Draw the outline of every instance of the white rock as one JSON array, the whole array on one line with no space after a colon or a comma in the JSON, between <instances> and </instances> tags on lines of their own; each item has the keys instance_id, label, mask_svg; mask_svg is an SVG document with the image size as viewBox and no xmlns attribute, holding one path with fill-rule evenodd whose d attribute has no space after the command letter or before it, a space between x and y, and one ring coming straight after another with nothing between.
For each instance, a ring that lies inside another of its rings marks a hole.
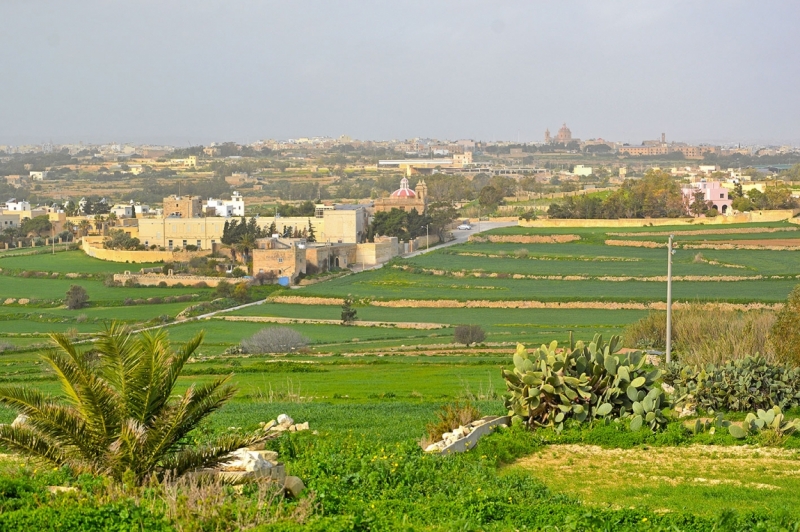
<instances>
[{"instance_id":1,"label":"white rock","mask_svg":"<svg viewBox=\"0 0 800 532\"><path fill-rule=\"evenodd\" d=\"M280 414L277 418L277 423L281 425L286 425L286 426L294 424L294 420L286 414Z\"/></svg>"},{"instance_id":2,"label":"white rock","mask_svg":"<svg viewBox=\"0 0 800 532\"><path fill-rule=\"evenodd\" d=\"M229 455L231 459L221 465L222 469L228 471L264 472L268 471L274 464L264 459L260 453L247 450L248 449L238 449Z\"/></svg>"},{"instance_id":3,"label":"white rock","mask_svg":"<svg viewBox=\"0 0 800 532\"><path fill-rule=\"evenodd\" d=\"M14 420L11 425L11 427L19 427L23 425L27 422L28 418L27 416L23 414L19 414Z\"/></svg>"},{"instance_id":4,"label":"white rock","mask_svg":"<svg viewBox=\"0 0 800 532\"><path fill-rule=\"evenodd\" d=\"M309 423L307 422L303 422L305 423L296 424L295 426L297 431L309 430Z\"/></svg>"}]
</instances>

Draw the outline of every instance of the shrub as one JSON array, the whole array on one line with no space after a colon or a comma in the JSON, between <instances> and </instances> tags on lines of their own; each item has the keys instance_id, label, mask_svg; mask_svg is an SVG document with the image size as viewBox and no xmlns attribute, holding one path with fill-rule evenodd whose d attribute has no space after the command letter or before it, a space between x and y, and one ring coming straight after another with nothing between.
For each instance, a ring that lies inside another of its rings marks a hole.
<instances>
[{"instance_id":1,"label":"shrub","mask_svg":"<svg viewBox=\"0 0 800 532\"><path fill-rule=\"evenodd\" d=\"M251 337L242 341L240 345L243 353L281 353L299 349L306 346L310 341L309 339L293 329L286 327L269 327L260 330Z\"/></svg>"},{"instance_id":2,"label":"shrub","mask_svg":"<svg viewBox=\"0 0 800 532\"><path fill-rule=\"evenodd\" d=\"M171 349L165 332L146 333L134 338L125 326L113 323L91 347L99 355L94 357L61 334L50 334L55 349L43 354L44 361L61 377L62 397L49 396L37 389L14 386L0 386L0 402L27 416L27 421L16 426L0 424L0 441L5 447L42 460L58 467L67 466L76 470L108 475L117 481L140 483L150 476L162 477L167 471L177 475L224 461L231 451L251 444L256 440L227 433L202 447L192 446L186 436L211 413L224 405L236 392L227 382L229 376L216 379L200 386L192 386L179 398L173 398L176 384L185 364L202 342L202 332L176 351Z\"/></svg>"},{"instance_id":3,"label":"shrub","mask_svg":"<svg viewBox=\"0 0 800 532\"><path fill-rule=\"evenodd\" d=\"M166 282L164 281L160 281L157 286L163 288L168 286Z\"/></svg>"},{"instance_id":4,"label":"shrub","mask_svg":"<svg viewBox=\"0 0 800 532\"><path fill-rule=\"evenodd\" d=\"M77 285L71 285L66 294L64 302L67 308L71 310L74 310L82 308L87 304L89 297L84 287Z\"/></svg>"},{"instance_id":5,"label":"shrub","mask_svg":"<svg viewBox=\"0 0 800 532\"><path fill-rule=\"evenodd\" d=\"M274 283L277 277L274 271L265 272L261 271L254 276L256 281L259 285L270 284ZM308 273L312 274L313 272L309 270ZM307 269L311 264L307 265Z\"/></svg>"},{"instance_id":6,"label":"shrub","mask_svg":"<svg viewBox=\"0 0 800 532\"><path fill-rule=\"evenodd\" d=\"M449 432L461 426L465 426L480 417L480 411L468 401L462 404L458 401L454 402L455 403L443 405L437 414L437 420L426 425L427 439L422 443L432 443L441 440L442 435L446 432Z\"/></svg>"},{"instance_id":7,"label":"shrub","mask_svg":"<svg viewBox=\"0 0 800 532\"><path fill-rule=\"evenodd\" d=\"M124 286L127 287L136 287L137 285L136 281L133 279L128 279L124 282Z\"/></svg>"},{"instance_id":8,"label":"shrub","mask_svg":"<svg viewBox=\"0 0 800 532\"><path fill-rule=\"evenodd\" d=\"M88 320L88 316L85 314L79 314L76 318L76 322L79 323L83 323L87 321Z\"/></svg>"},{"instance_id":9,"label":"shrub","mask_svg":"<svg viewBox=\"0 0 800 532\"><path fill-rule=\"evenodd\" d=\"M202 281L201 281L194 284L193 287L199 289L208 288L209 285L206 282Z\"/></svg>"},{"instance_id":10,"label":"shrub","mask_svg":"<svg viewBox=\"0 0 800 532\"><path fill-rule=\"evenodd\" d=\"M485 333L479 325L459 325L455 328L454 335L454 339L456 343L460 343L468 346L477 343L483 342L485 338Z\"/></svg>"},{"instance_id":11,"label":"shrub","mask_svg":"<svg viewBox=\"0 0 800 532\"><path fill-rule=\"evenodd\" d=\"M800 285L794 288L790 294L785 305L778 313L770 332L770 341L775 353L777 359L786 362L791 362L796 365L800 365Z\"/></svg>"},{"instance_id":12,"label":"shrub","mask_svg":"<svg viewBox=\"0 0 800 532\"><path fill-rule=\"evenodd\" d=\"M238 302L243 303L247 302L250 298L250 285L246 282L240 282L235 285L233 292L233 296Z\"/></svg>"},{"instance_id":13,"label":"shrub","mask_svg":"<svg viewBox=\"0 0 800 532\"><path fill-rule=\"evenodd\" d=\"M349 294L344 300L341 309L341 324L344 326L349 326L353 324L357 319L357 310L353 308L354 299Z\"/></svg>"},{"instance_id":14,"label":"shrub","mask_svg":"<svg viewBox=\"0 0 800 532\"><path fill-rule=\"evenodd\" d=\"M661 375L660 370L646 371L644 354L638 351L622 354L617 353L621 345L620 338L614 335L607 345L599 334L587 345L580 341L574 344L571 333L569 344L559 351L557 341L544 345L529 354L522 344L518 344L514 358L514 371L502 371L508 391L505 402L510 414L525 421L528 426L553 426L560 431L570 419L580 423L597 419L629 419L630 429L636 431L646 424L652 430L663 428L667 422L662 409L669 406L663 393L655 384Z\"/></svg>"},{"instance_id":15,"label":"shrub","mask_svg":"<svg viewBox=\"0 0 800 532\"><path fill-rule=\"evenodd\" d=\"M521 248L514 251L514 256L517 258L524 258L528 257L529 253L528 249L524 248Z\"/></svg>"},{"instance_id":16,"label":"shrub","mask_svg":"<svg viewBox=\"0 0 800 532\"><path fill-rule=\"evenodd\" d=\"M693 305L688 308L673 310L673 345L677 358L688 365L720 364L730 359L739 359L756 354L761 354L772 362L787 360L777 356L769 341L771 328L776 316L770 311L753 310L749 311L723 310L709 311L698 305ZM654 348L664 349L666 341L666 312L653 312L644 318L630 325L625 329L624 336L626 346L639 349Z\"/></svg>"},{"instance_id":17,"label":"shrub","mask_svg":"<svg viewBox=\"0 0 800 532\"><path fill-rule=\"evenodd\" d=\"M133 299L131 298L127 298L123 300L123 305L127 306L131 306L135 304Z\"/></svg>"},{"instance_id":18,"label":"shrub","mask_svg":"<svg viewBox=\"0 0 800 532\"><path fill-rule=\"evenodd\" d=\"M214 292L217 297L227 298L232 296L233 292L233 286L229 283L225 281L220 281L216 287Z\"/></svg>"},{"instance_id":19,"label":"shrub","mask_svg":"<svg viewBox=\"0 0 800 532\"><path fill-rule=\"evenodd\" d=\"M800 368L787 365L769 363L764 357L747 357L718 365L685 365L678 362L667 366L662 380L675 388L677 396L690 395L697 406L706 410L751 411L770 408L775 405L783 409L800 406L800 398L797 393L800 388Z\"/></svg>"},{"instance_id":20,"label":"shrub","mask_svg":"<svg viewBox=\"0 0 800 532\"><path fill-rule=\"evenodd\" d=\"M231 275L236 278L240 278L246 276L247 272L243 269L241 267L237 267L232 270Z\"/></svg>"}]
</instances>

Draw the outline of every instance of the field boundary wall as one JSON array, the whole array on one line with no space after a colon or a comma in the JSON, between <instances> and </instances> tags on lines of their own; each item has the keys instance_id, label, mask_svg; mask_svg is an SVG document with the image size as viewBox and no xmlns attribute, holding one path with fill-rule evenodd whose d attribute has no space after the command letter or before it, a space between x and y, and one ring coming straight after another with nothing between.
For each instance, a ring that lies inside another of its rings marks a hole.
<instances>
[{"instance_id":1,"label":"field boundary wall","mask_svg":"<svg viewBox=\"0 0 800 532\"><path fill-rule=\"evenodd\" d=\"M222 277L215 277L188 275L169 275L152 273L142 274L137 274L126 272L121 274L114 274L114 281L124 283L129 280L139 285L146 286L157 286L163 282L168 286L174 286L180 284L187 286L192 286L203 281L210 287L215 287L222 281L228 282L237 281Z\"/></svg>"},{"instance_id":2,"label":"field boundary wall","mask_svg":"<svg viewBox=\"0 0 800 532\"><path fill-rule=\"evenodd\" d=\"M150 251L116 250L103 248L103 237L83 237L81 245L81 248L88 256L102 260L113 262L140 263L167 262L186 262L195 257L207 256L211 254L212 250L204 250L192 252L186 251L175 252L169 251Z\"/></svg>"},{"instance_id":3,"label":"field boundary wall","mask_svg":"<svg viewBox=\"0 0 800 532\"><path fill-rule=\"evenodd\" d=\"M800 221L791 220L800 212L800 208L783 210L762 211L710 218L642 218L620 219L573 219L519 220L519 226L524 227L549 228L584 228L605 227L616 228L654 226L684 226L717 225L766 222L774 222L790 220L794 223L800 223Z\"/></svg>"}]
</instances>

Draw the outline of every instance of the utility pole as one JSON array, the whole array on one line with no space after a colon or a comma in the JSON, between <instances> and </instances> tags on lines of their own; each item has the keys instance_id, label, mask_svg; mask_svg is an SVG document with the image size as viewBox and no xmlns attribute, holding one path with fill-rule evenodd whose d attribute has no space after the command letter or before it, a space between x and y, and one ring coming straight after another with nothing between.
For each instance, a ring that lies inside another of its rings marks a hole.
<instances>
[{"instance_id":1,"label":"utility pole","mask_svg":"<svg viewBox=\"0 0 800 532\"><path fill-rule=\"evenodd\" d=\"M668 248L668 259L667 282L667 305L666 328L666 363L671 363L671 346L672 318L671 312L672 298L672 269L673 243L674 234L669 235Z\"/></svg>"},{"instance_id":2,"label":"utility pole","mask_svg":"<svg viewBox=\"0 0 800 532\"><path fill-rule=\"evenodd\" d=\"M426 251L429 247L429 225L431 224L428 224L424 227L426 227Z\"/></svg>"}]
</instances>

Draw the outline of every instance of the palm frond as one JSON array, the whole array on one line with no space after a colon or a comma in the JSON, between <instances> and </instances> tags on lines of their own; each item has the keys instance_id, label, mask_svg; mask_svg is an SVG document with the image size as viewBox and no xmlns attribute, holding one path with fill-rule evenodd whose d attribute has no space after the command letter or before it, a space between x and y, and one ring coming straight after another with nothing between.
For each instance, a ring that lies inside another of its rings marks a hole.
<instances>
[{"instance_id":1,"label":"palm frond","mask_svg":"<svg viewBox=\"0 0 800 532\"><path fill-rule=\"evenodd\" d=\"M60 449L47 435L25 426L14 426L2 424L0 427L0 442L10 449L34 456L56 465L60 466L64 464L66 460L64 455Z\"/></svg>"},{"instance_id":2,"label":"palm frond","mask_svg":"<svg viewBox=\"0 0 800 532\"><path fill-rule=\"evenodd\" d=\"M204 385L191 387L185 394L177 407L168 411L156 421L151 430L148 444L150 456L155 456L168 452L179 444L181 440L193 430L202 419L221 407L235 394L236 390L233 386L225 385L230 376L226 376Z\"/></svg>"},{"instance_id":3,"label":"palm frond","mask_svg":"<svg viewBox=\"0 0 800 532\"><path fill-rule=\"evenodd\" d=\"M204 331L200 331L197 335L181 346L181 347L171 358L167 366L167 370L165 376L165 381L161 384L170 390L174 388L176 382L178 377L182 371L186 362L202 343L204 338Z\"/></svg>"},{"instance_id":4,"label":"palm frond","mask_svg":"<svg viewBox=\"0 0 800 532\"><path fill-rule=\"evenodd\" d=\"M237 449L251 445L257 441L258 437L247 437L229 434L220 437L205 445L194 448L184 448L176 452L164 456L160 463L160 467L164 472L169 471L173 472L178 476L189 471L202 468L212 467L228 460L228 455Z\"/></svg>"},{"instance_id":5,"label":"palm frond","mask_svg":"<svg viewBox=\"0 0 800 532\"><path fill-rule=\"evenodd\" d=\"M136 381L132 387L136 400L136 409L131 412L131 416L145 423L150 423L154 412L159 411L169 400L173 388L167 388L161 385L164 362L170 355L169 343L166 334L162 329L154 334L148 331L141 334L138 343L138 351L139 359L137 368L132 378Z\"/></svg>"},{"instance_id":6,"label":"palm frond","mask_svg":"<svg viewBox=\"0 0 800 532\"><path fill-rule=\"evenodd\" d=\"M106 382L99 378L88 363L84 354L78 351L74 344L63 334L50 334L51 339L61 349L47 353L44 357L56 373L64 391L83 416L89 429L99 434L108 434L113 431L118 422L119 406L115 400L114 394Z\"/></svg>"},{"instance_id":7,"label":"palm frond","mask_svg":"<svg viewBox=\"0 0 800 532\"><path fill-rule=\"evenodd\" d=\"M96 341L95 345L100 354L100 374L106 380L117 396L117 401L120 406L125 408L120 414L121 418L127 416L129 391L128 387L137 364L137 352L135 342L129 328L123 324L115 321L108 325Z\"/></svg>"}]
</instances>

